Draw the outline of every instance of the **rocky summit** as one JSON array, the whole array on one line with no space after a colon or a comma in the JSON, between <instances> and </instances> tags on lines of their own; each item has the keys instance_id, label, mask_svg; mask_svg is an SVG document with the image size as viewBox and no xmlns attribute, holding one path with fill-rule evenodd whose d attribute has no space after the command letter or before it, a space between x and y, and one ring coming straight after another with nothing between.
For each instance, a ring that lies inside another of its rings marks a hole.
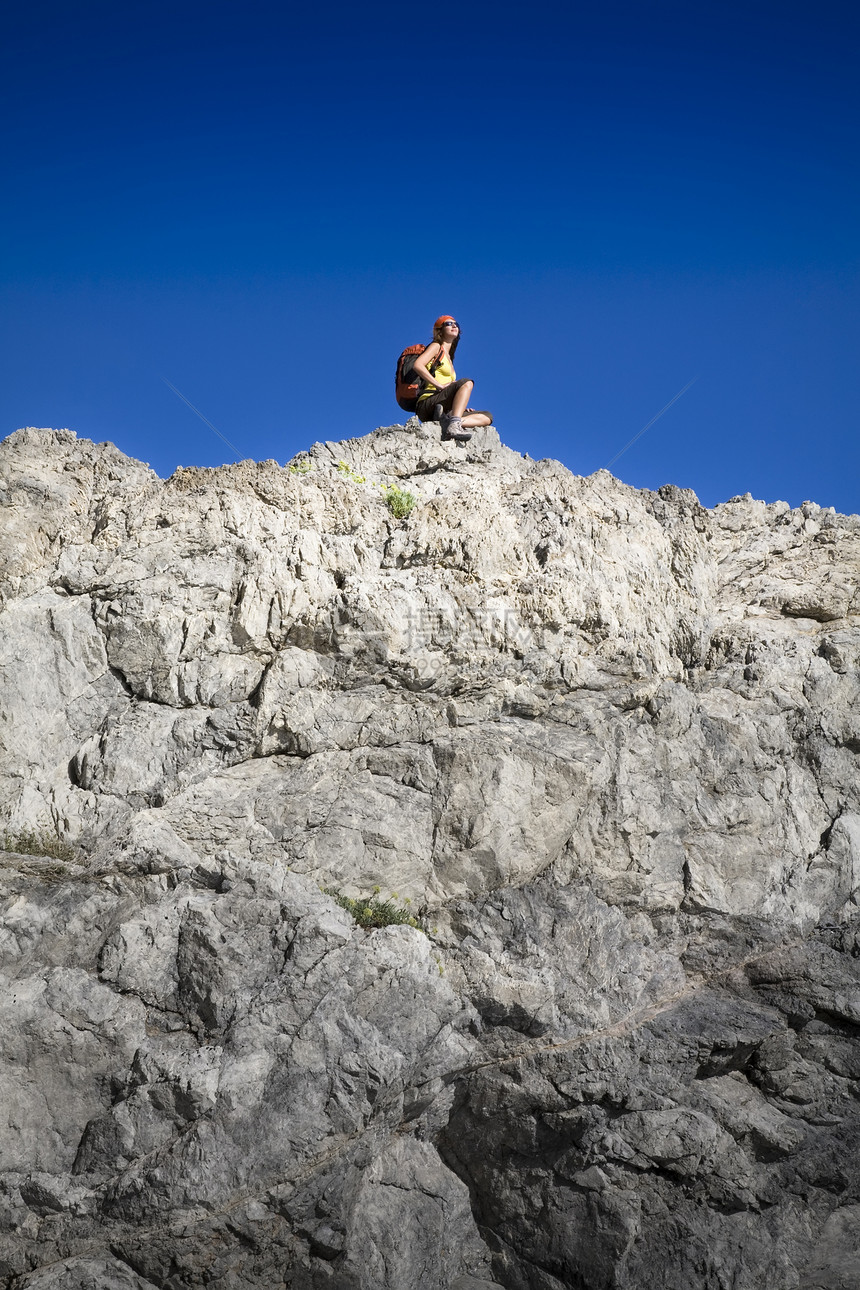
<instances>
[{"instance_id":1,"label":"rocky summit","mask_svg":"<svg viewBox=\"0 0 860 1290\"><path fill-rule=\"evenodd\" d=\"M116 449L63 431L19 430L0 445L0 784L3 990L0 1000L0 1284L7 1290L492 1290L857 1290L860 1285L860 585L860 518L738 497L711 510L674 485L650 492L513 453L488 429L463 448L414 421L275 461L178 470L166 481Z\"/></svg>"}]
</instances>

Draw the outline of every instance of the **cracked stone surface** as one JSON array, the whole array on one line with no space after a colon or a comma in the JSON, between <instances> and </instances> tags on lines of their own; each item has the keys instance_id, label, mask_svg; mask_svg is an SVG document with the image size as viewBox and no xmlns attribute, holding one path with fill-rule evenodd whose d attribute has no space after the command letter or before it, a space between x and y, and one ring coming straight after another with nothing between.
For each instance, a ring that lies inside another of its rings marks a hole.
<instances>
[{"instance_id":1,"label":"cracked stone surface","mask_svg":"<svg viewBox=\"0 0 860 1290\"><path fill-rule=\"evenodd\" d=\"M0 1285L6 1290L278 1290L644 1290L860 1290L860 518L739 498L707 511L687 489L633 490L603 471L581 479L556 462L525 459L482 430L465 449L412 422L273 462L179 471L166 482L116 449L63 431L21 430L0 444L0 786L3 991L0 1004ZM375 889L408 901L419 922L364 930L329 892L367 899ZM379 486L393 483L415 494L413 513L396 521ZM37 842L55 833L69 845L59 858Z\"/></svg>"}]
</instances>

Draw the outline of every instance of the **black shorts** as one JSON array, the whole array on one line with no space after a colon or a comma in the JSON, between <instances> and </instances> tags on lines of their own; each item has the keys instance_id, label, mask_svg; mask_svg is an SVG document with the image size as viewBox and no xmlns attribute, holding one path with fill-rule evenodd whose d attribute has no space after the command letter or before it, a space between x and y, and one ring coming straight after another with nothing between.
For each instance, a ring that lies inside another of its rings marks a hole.
<instances>
[{"instance_id":1,"label":"black shorts","mask_svg":"<svg viewBox=\"0 0 860 1290\"><path fill-rule=\"evenodd\" d=\"M416 414L422 422L437 420L437 408L441 405L443 415L449 411L458 390L467 382L468 378L463 378L452 383L440 390L435 391L425 399L420 399L416 407Z\"/></svg>"}]
</instances>

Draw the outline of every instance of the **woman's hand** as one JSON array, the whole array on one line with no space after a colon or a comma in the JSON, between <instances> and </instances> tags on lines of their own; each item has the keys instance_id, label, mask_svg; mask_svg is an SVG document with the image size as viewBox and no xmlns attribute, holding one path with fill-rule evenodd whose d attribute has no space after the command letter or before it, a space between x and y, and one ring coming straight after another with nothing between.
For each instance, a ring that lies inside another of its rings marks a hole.
<instances>
[{"instance_id":1,"label":"woman's hand","mask_svg":"<svg viewBox=\"0 0 860 1290\"><path fill-rule=\"evenodd\" d=\"M414 361L412 370L435 389L440 390L447 389L447 385L440 384L430 372L428 366L436 358L440 356L442 348L441 343L433 341Z\"/></svg>"}]
</instances>

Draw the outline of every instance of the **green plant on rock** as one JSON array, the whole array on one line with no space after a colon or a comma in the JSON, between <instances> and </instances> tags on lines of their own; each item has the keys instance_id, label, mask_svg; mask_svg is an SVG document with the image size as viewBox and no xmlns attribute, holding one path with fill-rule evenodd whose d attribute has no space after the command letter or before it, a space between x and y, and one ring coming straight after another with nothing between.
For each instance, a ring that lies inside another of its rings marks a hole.
<instances>
[{"instance_id":1,"label":"green plant on rock","mask_svg":"<svg viewBox=\"0 0 860 1290\"><path fill-rule=\"evenodd\" d=\"M329 888L322 888L323 892L332 897L339 906L347 911L363 929L381 928L391 925L407 925L425 933L425 929L409 908L411 901L406 897L401 903L396 893L392 893L389 899L380 899L378 887L372 896L354 898L346 896L337 889Z\"/></svg>"},{"instance_id":2,"label":"green plant on rock","mask_svg":"<svg viewBox=\"0 0 860 1290\"><path fill-rule=\"evenodd\" d=\"M337 464L337 469L341 476L353 483L362 484L370 483L372 487L379 488L389 510L395 519L405 519L413 511L417 500L414 494L401 488L397 484L381 483L376 480L368 480L366 476L358 473L344 460L340 460Z\"/></svg>"},{"instance_id":3,"label":"green plant on rock","mask_svg":"<svg viewBox=\"0 0 860 1290\"><path fill-rule=\"evenodd\" d=\"M395 519L403 519L407 518L416 505L416 498L412 493L394 484L382 485L383 494L389 510Z\"/></svg>"},{"instance_id":4,"label":"green plant on rock","mask_svg":"<svg viewBox=\"0 0 860 1290\"><path fill-rule=\"evenodd\" d=\"M80 863L81 858L77 849L51 829L45 826L37 828L26 828L14 831L6 830L0 834L0 851L17 854L55 859L71 863Z\"/></svg>"},{"instance_id":5,"label":"green plant on rock","mask_svg":"<svg viewBox=\"0 0 860 1290\"><path fill-rule=\"evenodd\" d=\"M304 459L289 465L288 470L289 474L295 476L303 476L313 472L313 462L309 459Z\"/></svg>"},{"instance_id":6,"label":"green plant on rock","mask_svg":"<svg viewBox=\"0 0 860 1290\"><path fill-rule=\"evenodd\" d=\"M367 482L366 477L353 470L346 461L340 460L336 466L340 474L352 482L362 484Z\"/></svg>"}]
</instances>

